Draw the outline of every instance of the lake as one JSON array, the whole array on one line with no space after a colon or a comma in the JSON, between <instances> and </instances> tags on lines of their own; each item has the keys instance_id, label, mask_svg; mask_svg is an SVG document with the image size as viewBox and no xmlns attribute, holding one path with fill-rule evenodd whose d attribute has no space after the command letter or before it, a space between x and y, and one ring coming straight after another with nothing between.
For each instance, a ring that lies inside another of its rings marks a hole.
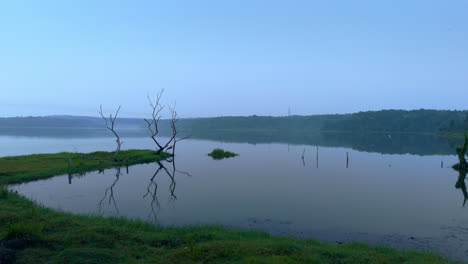
<instances>
[{"instance_id":1,"label":"lake","mask_svg":"<svg viewBox=\"0 0 468 264\"><path fill-rule=\"evenodd\" d=\"M334 135L328 138L316 138L313 145L306 141L290 141L295 144L264 142L260 144L244 143L239 138L236 143L211 140L190 139L179 142L174 161L131 166L87 173L83 175L60 175L49 179L10 186L21 194L48 207L75 213L136 218L166 226L217 224L226 226L262 230L275 234L317 239L337 243L355 241L392 246L397 248L430 250L454 259L468 260L468 210L463 192L464 180L459 181L459 174L449 167L457 162L456 156L449 154L453 144L431 136L403 135L386 135L372 139L359 135L361 141L355 142L347 136ZM75 137L43 136L39 137L0 135L0 156L67 151L89 152L99 150L114 150L114 138L101 136ZM123 148L153 148L150 138L135 136L123 139ZM215 161L206 155L214 148L221 148L238 153L238 157Z\"/></svg>"}]
</instances>

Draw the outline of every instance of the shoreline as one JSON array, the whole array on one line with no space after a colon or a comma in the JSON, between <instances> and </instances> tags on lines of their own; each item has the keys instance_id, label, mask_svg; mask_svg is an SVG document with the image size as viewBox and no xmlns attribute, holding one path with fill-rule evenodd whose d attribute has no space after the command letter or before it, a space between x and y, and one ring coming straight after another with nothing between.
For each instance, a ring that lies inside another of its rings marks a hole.
<instances>
[{"instance_id":1,"label":"shoreline","mask_svg":"<svg viewBox=\"0 0 468 264\"><path fill-rule=\"evenodd\" d=\"M444 259L431 253L392 249L387 247L369 245L361 243L327 243L314 240L272 235L262 232L227 227L213 226L163 228L146 222L121 218L77 215L45 208L17 194L0 188L0 257L9 259L0 259L2 263L17 260L34 262L38 263L51 260L78 263L85 261L92 263L136 263L155 262L159 263L228 262L237 263L241 262L282 263L286 261L293 263L309 263L313 262L328 263L356 263L364 261L371 263L456 263ZM87 154L73 153L43 154L0 158L0 165L10 164L10 166L0 166L0 183L7 184L23 182L56 176L55 172L68 170L65 157L73 154L78 164L73 171L95 170L107 166L107 168L122 165L122 160L112 161L108 159L113 156L113 152L95 152ZM128 156L133 153L132 164L145 163L160 160L166 157L155 156L153 151L146 150L121 151ZM36 167L31 166L18 172L17 164L24 164L35 160ZM41 164L46 161L56 161L45 168ZM83 162L79 164L80 156ZM95 159L83 159L91 157Z\"/></svg>"}]
</instances>

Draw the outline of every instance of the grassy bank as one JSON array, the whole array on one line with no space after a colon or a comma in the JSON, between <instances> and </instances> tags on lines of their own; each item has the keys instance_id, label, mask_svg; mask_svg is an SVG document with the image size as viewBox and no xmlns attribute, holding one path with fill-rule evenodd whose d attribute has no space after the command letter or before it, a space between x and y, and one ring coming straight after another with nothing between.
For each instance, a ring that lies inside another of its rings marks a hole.
<instances>
[{"instance_id":1,"label":"grassy bank","mask_svg":"<svg viewBox=\"0 0 468 264\"><path fill-rule=\"evenodd\" d=\"M271 237L265 233L249 231L240 231L213 226L178 228L162 228L146 223L121 219L70 215L39 207L32 202L11 192L3 190L0 193L0 263L162 263L422 263L452 263L427 253L403 252L381 247L373 247L361 244L346 244L340 245L326 244L311 240L303 240L281 237Z\"/></svg>"},{"instance_id":2,"label":"grassy bank","mask_svg":"<svg viewBox=\"0 0 468 264\"><path fill-rule=\"evenodd\" d=\"M452 139L463 139L464 137L464 132L458 131L460 132L442 132L438 135L440 135L445 138Z\"/></svg>"},{"instance_id":3,"label":"grassy bank","mask_svg":"<svg viewBox=\"0 0 468 264\"><path fill-rule=\"evenodd\" d=\"M453 263L431 254L416 252L402 252L387 248L353 243L349 244L328 244L315 241L281 237L274 237L262 232L242 231L215 226L171 228L163 228L144 222L123 219L73 215L41 207L25 198L0 187L0 264L17 263L215 263L422 263ZM140 150L124 151L116 160L112 153L100 152L85 154L63 153L0 158L1 183L13 183L43 178L68 172L68 157L72 157L74 164L71 169L78 172L135 163L148 162L164 158L150 151Z\"/></svg>"},{"instance_id":4,"label":"grassy bank","mask_svg":"<svg viewBox=\"0 0 468 264\"><path fill-rule=\"evenodd\" d=\"M159 161L168 157L168 154L162 153L158 155L155 151L147 150L127 150L120 152L118 156L111 152L75 153L39 154L0 158L0 185L5 184L11 184L47 178L61 174L72 173L78 173L101 169ZM71 158L71 167L69 167L69 161Z\"/></svg>"}]
</instances>

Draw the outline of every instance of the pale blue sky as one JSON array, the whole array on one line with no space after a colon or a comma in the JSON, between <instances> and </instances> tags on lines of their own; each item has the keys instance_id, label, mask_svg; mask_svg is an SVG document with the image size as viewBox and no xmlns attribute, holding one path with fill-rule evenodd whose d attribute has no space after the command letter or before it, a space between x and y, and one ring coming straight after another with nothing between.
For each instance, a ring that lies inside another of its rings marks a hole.
<instances>
[{"instance_id":1,"label":"pale blue sky","mask_svg":"<svg viewBox=\"0 0 468 264\"><path fill-rule=\"evenodd\" d=\"M345 113L363 110L432 108L439 109L468 109L468 0L432 1L428 0L308 1L239 0L147 1L76 1L16 0L0 2L0 116L67 114L80 115L95 115L100 103L107 109L123 104L122 115L136 117L147 114L146 93L165 87L167 103L176 101L181 117L231 115L286 115L289 105L293 114Z\"/></svg>"}]
</instances>

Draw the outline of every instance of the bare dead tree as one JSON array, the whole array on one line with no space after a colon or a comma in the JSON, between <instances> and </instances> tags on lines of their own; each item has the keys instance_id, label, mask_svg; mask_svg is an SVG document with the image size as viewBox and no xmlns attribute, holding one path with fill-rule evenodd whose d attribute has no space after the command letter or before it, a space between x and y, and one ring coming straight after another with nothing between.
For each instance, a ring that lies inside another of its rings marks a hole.
<instances>
[{"instance_id":1,"label":"bare dead tree","mask_svg":"<svg viewBox=\"0 0 468 264\"><path fill-rule=\"evenodd\" d=\"M171 139L168 143L172 142L172 146L171 146L167 149L171 149L172 150L172 154L174 157L177 142L190 138L190 135L185 137L177 138L178 133L176 124L178 121L178 114L175 107L175 105L174 103L174 107L170 108L171 116L171 123L170 121L172 131L172 135Z\"/></svg>"},{"instance_id":2,"label":"bare dead tree","mask_svg":"<svg viewBox=\"0 0 468 264\"><path fill-rule=\"evenodd\" d=\"M157 149L158 154L164 151L164 146L157 140L157 136L159 133L159 124L161 117L161 113L164 108L164 105L162 105L161 100L164 90L163 88L156 96L156 98L154 102L148 94L147 96L150 106L152 110L151 118L149 119L144 119L147 124L148 129L150 132L150 136L151 138L157 146L158 150Z\"/></svg>"},{"instance_id":3,"label":"bare dead tree","mask_svg":"<svg viewBox=\"0 0 468 264\"><path fill-rule=\"evenodd\" d=\"M109 120L104 116L102 108L102 105L100 105L100 109L99 113L101 116L105 121L106 128L112 132L116 138L116 143L117 145L115 154L118 155L121 149L121 146L123 143L120 138L120 137L116 131L115 130L115 122L119 112L121 108L121 106L119 106L114 116L111 114L110 113Z\"/></svg>"},{"instance_id":4,"label":"bare dead tree","mask_svg":"<svg viewBox=\"0 0 468 264\"><path fill-rule=\"evenodd\" d=\"M161 102L162 97L164 90L159 91L157 94L154 102L148 94L148 98L149 104L152 110L152 114L150 119L144 119L150 132L151 136L150 136L156 145L158 154L164 151L172 150L172 156L175 152L176 143L189 137L177 138L178 131L177 130L178 114L176 110L175 103L173 107L169 107L170 119L170 125L172 132L170 138L164 143L160 142L157 138L160 130L159 124L161 119L161 113L165 106Z\"/></svg>"},{"instance_id":5,"label":"bare dead tree","mask_svg":"<svg viewBox=\"0 0 468 264\"><path fill-rule=\"evenodd\" d=\"M171 154L174 154L174 145L176 141L177 131L176 124L178 120L178 115L175 109L175 104L174 107L169 107L169 111L171 116L170 125L172 130L172 134L171 136L164 146L162 146L162 150L173 150L173 153ZM171 144L172 142L172 146Z\"/></svg>"}]
</instances>

